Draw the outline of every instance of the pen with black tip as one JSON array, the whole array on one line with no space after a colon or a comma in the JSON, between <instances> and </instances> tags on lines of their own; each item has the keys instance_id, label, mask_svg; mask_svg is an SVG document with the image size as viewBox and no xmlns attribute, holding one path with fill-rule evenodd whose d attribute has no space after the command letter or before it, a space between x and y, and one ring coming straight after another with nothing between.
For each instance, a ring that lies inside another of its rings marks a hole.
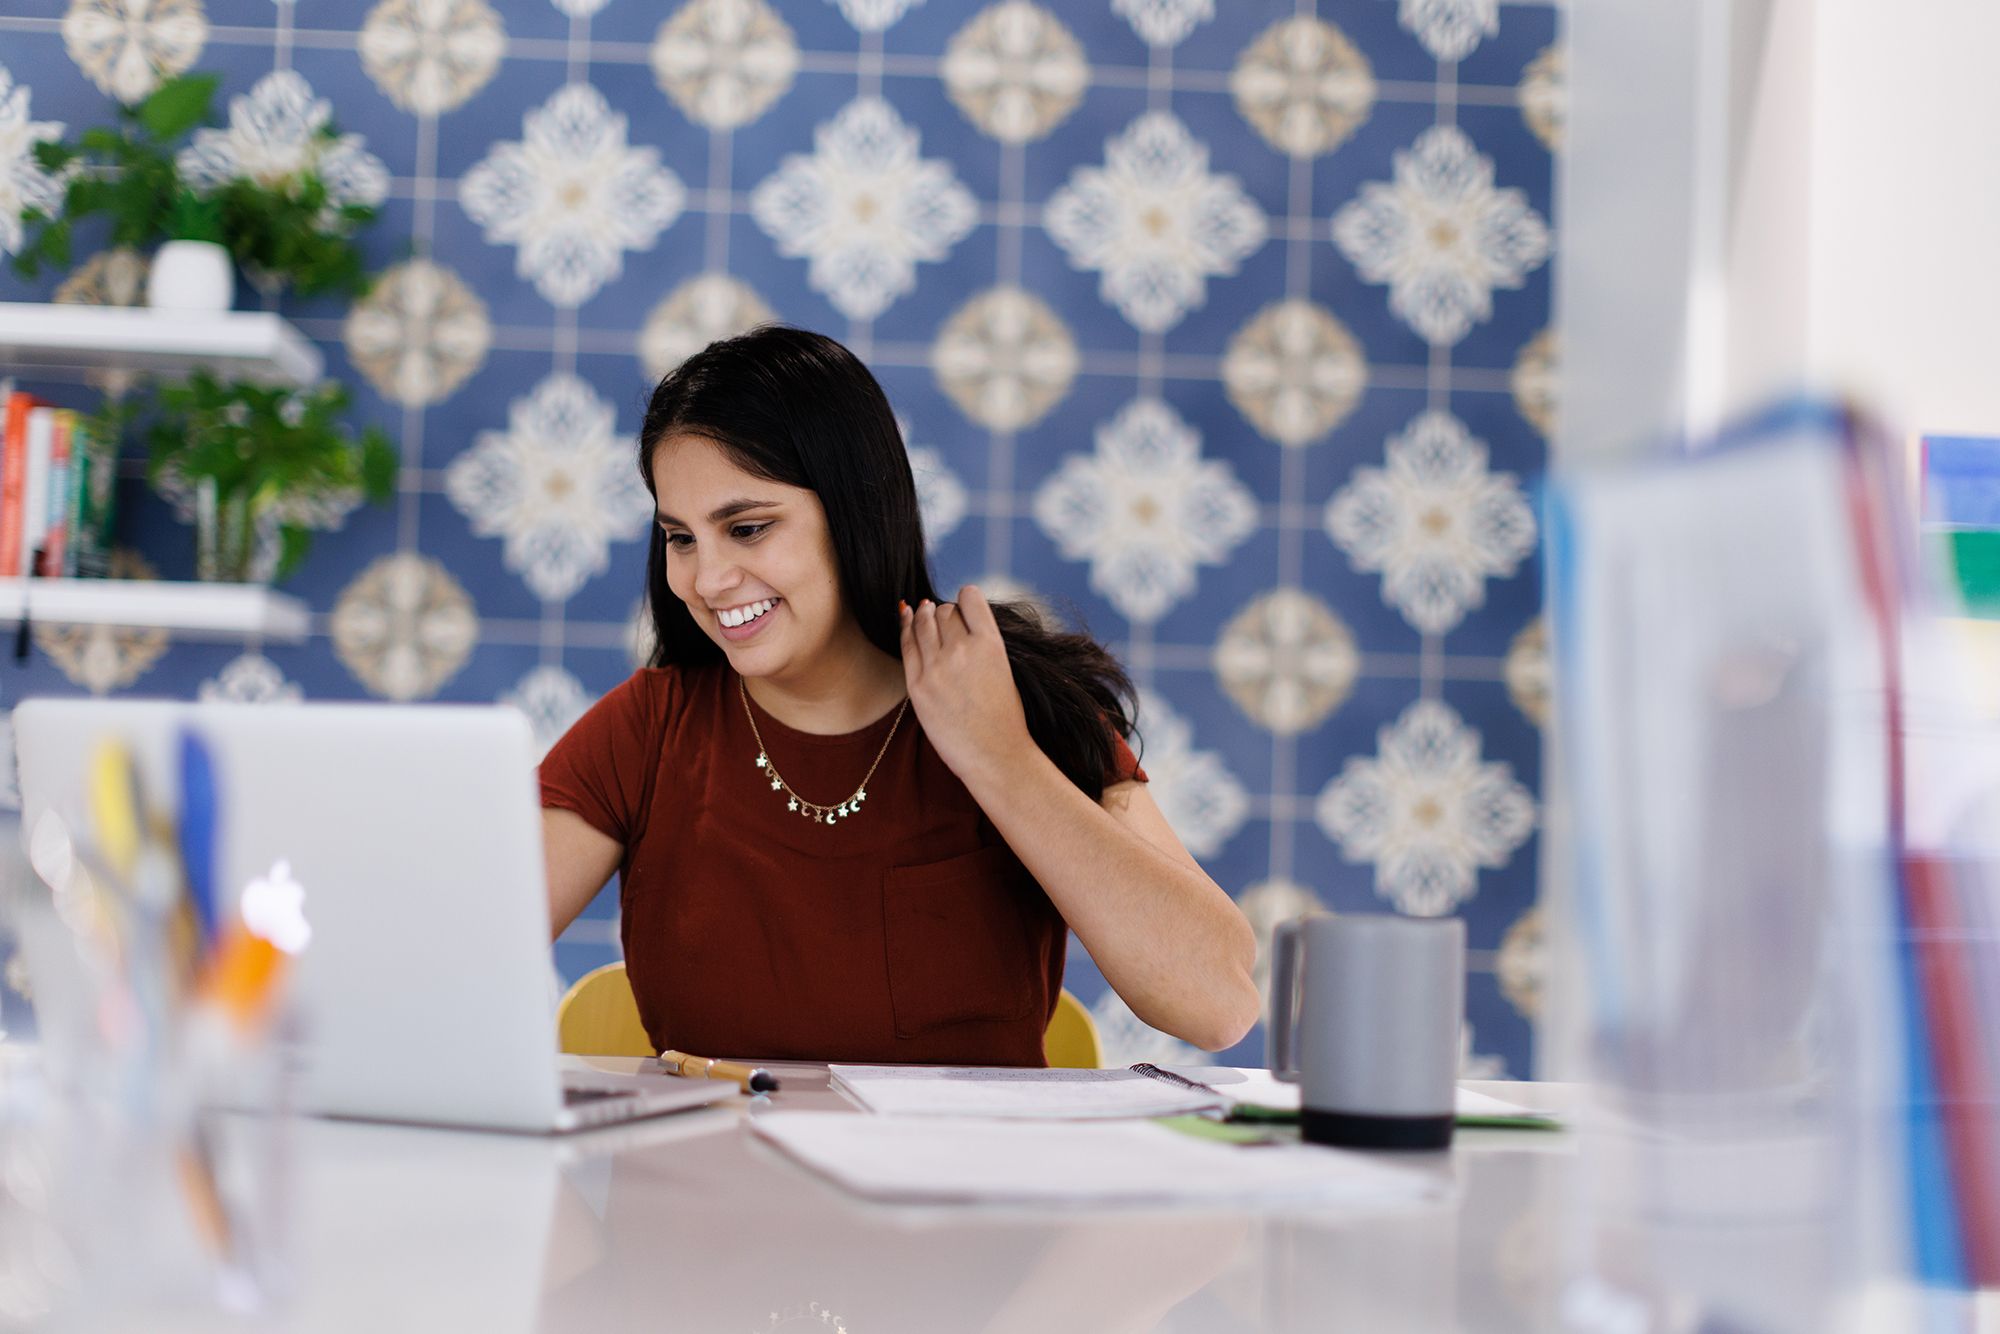
<instances>
[{"instance_id":1,"label":"pen with black tip","mask_svg":"<svg viewBox=\"0 0 2000 1334\"><path fill-rule=\"evenodd\" d=\"M735 1062L700 1057L673 1050L663 1050L657 1056L669 1073L687 1077L701 1077L731 1080L738 1083L744 1092L756 1094L775 1092L779 1087L777 1078L766 1070Z\"/></svg>"}]
</instances>

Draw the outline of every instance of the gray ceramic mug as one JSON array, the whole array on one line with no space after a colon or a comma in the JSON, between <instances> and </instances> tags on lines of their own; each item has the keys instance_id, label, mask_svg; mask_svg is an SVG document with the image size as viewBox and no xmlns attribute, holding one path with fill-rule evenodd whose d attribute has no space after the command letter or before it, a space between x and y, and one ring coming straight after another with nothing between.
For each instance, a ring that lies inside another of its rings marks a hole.
<instances>
[{"instance_id":1,"label":"gray ceramic mug","mask_svg":"<svg viewBox=\"0 0 2000 1334\"><path fill-rule=\"evenodd\" d=\"M1314 1142L1355 1147L1435 1149L1451 1141L1464 999L1465 932L1457 918L1423 919L1396 916L1315 914L1280 924L1275 934L1269 1064L1276 1078L1301 1086L1302 1137Z\"/></svg>"}]
</instances>

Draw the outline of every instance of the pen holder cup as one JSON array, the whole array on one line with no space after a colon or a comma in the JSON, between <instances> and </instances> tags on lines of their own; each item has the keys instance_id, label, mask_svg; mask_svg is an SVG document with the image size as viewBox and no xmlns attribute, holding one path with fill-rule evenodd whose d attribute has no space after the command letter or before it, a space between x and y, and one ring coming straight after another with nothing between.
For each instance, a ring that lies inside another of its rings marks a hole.
<instances>
[{"instance_id":1,"label":"pen holder cup","mask_svg":"<svg viewBox=\"0 0 2000 1334\"><path fill-rule=\"evenodd\" d=\"M282 1012L245 1034L177 999L166 944L126 930L112 949L99 906L70 886L51 892L18 857L11 831L0 831L0 913L19 946L38 1039L32 1076L16 1076L0 1114L0 1329L121 1327L139 1312L162 1323L216 1312L255 1313L277 1306L289 1288L293 1068L280 1036L287 1021Z\"/></svg>"}]
</instances>

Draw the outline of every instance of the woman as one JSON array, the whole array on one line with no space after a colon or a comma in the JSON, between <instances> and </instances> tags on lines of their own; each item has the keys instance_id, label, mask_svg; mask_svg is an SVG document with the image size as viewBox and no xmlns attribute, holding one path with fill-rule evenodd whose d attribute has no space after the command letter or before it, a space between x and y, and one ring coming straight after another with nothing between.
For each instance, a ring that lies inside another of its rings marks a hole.
<instances>
[{"instance_id":1,"label":"woman","mask_svg":"<svg viewBox=\"0 0 2000 1334\"><path fill-rule=\"evenodd\" d=\"M657 644L651 663L596 704L548 754L541 771L552 922L558 935L615 871L621 872L622 940L639 1011L654 1044L714 1055L1039 1066L1072 927L1115 989L1147 1023L1212 1051L1234 1045L1258 1018L1253 935L1244 916L1183 848L1145 789L1145 776L1128 746L1130 681L1103 648L964 587L957 603L939 602L931 584L911 470L889 405L871 373L838 342L799 330L771 327L710 345L661 381L641 428L639 467L658 510L648 561L648 595Z\"/></svg>"}]
</instances>

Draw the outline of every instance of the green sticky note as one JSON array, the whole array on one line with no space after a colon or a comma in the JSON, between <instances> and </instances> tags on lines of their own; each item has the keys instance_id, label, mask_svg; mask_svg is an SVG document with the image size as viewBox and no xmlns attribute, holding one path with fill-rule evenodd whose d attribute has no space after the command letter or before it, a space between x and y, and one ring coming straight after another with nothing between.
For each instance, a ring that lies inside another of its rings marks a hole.
<instances>
[{"instance_id":1,"label":"green sticky note","mask_svg":"<svg viewBox=\"0 0 2000 1334\"><path fill-rule=\"evenodd\" d=\"M1280 1142L1282 1137L1267 1130L1243 1124L1218 1121L1195 1114L1154 1119L1154 1124L1202 1139L1242 1145L1256 1145Z\"/></svg>"}]
</instances>

